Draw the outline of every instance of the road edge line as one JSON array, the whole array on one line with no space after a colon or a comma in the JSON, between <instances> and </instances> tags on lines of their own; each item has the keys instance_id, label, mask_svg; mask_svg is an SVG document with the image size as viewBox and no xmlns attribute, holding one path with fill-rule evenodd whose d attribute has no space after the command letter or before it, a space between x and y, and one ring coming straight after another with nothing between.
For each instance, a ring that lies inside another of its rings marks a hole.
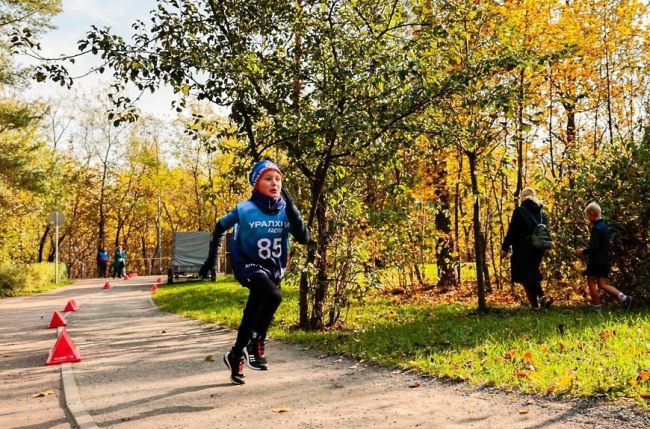
<instances>
[{"instance_id":1,"label":"road edge line","mask_svg":"<svg viewBox=\"0 0 650 429\"><path fill-rule=\"evenodd\" d=\"M79 429L99 429L91 415L87 411L81 400L72 368L72 363L64 363L60 365L60 370L65 404L74 422ZM60 327L56 329L59 331Z\"/></svg>"}]
</instances>

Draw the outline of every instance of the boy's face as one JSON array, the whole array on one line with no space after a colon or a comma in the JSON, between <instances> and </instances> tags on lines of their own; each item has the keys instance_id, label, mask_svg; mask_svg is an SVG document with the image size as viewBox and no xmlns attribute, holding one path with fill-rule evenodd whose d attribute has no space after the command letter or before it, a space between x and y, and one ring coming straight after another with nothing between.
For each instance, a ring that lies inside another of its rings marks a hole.
<instances>
[{"instance_id":1,"label":"boy's face","mask_svg":"<svg viewBox=\"0 0 650 429\"><path fill-rule=\"evenodd\" d=\"M588 212L586 215L586 216L590 223L593 223L597 221L600 217L597 213L593 212Z\"/></svg>"},{"instance_id":2,"label":"boy's face","mask_svg":"<svg viewBox=\"0 0 650 429\"><path fill-rule=\"evenodd\" d=\"M257 186L257 190L262 194L268 197L273 198L279 198L282 187L282 175L278 172L274 170L270 170L263 175L258 181Z\"/></svg>"}]
</instances>

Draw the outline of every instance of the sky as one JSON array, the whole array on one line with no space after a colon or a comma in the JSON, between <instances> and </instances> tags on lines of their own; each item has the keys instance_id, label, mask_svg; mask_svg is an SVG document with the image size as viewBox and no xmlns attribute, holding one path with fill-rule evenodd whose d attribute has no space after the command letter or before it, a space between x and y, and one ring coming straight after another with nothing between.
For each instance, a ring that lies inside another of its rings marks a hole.
<instances>
[{"instance_id":1,"label":"sky","mask_svg":"<svg viewBox=\"0 0 650 429\"><path fill-rule=\"evenodd\" d=\"M127 38L132 34L131 25L137 19L148 21L149 11L155 8L156 0L62 0L63 12L52 19L52 23L56 28L41 36L40 40L42 49L41 54L45 57L57 57L63 54L77 54L77 41L82 38L92 25L100 27L108 26L117 34ZM164 88L154 94L146 93L138 103L142 112L162 118L170 118L175 116L170 104L174 97L170 88ZM40 83L34 82L26 95L30 98L66 97L69 91L55 83ZM111 77L106 72L102 75L93 74L76 81L72 87L83 93L94 92L103 87L107 87ZM65 63L72 75L82 75L94 65L99 65L98 57L87 55L77 59L77 64L71 66Z\"/></svg>"}]
</instances>

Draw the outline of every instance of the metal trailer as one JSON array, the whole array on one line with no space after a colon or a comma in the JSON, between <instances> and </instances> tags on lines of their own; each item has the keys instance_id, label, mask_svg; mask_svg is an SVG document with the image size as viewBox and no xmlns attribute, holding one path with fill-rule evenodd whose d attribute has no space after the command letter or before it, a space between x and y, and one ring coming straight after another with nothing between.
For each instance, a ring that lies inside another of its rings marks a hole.
<instances>
[{"instance_id":1,"label":"metal trailer","mask_svg":"<svg viewBox=\"0 0 650 429\"><path fill-rule=\"evenodd\" d=\"M211 232L175 232L172 249L172 259L168 271L168 283L172 283L181 279L198 279L199 272L208 255L211 236ZM210 276L214 281L216 273L213 271Z\"/></svg>"}]
</instances>

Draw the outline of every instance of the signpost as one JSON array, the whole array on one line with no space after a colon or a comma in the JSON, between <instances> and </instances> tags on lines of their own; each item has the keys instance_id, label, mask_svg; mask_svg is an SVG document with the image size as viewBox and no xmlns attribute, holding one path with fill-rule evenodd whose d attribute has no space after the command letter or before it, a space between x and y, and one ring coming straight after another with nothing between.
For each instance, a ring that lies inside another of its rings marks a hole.
<instances>
[{"instance_id":1,"label":"signpost","mask_svg":"<svg viewBox=\"0 0 650 429\"><path fill-rule=\"evenodd\" d=\"M54 224L56 229L55 244L55 283L58 283L59 276L58 272L59 264L59 226L65 224L65 216L62 212L58 211L53 211L49 213L47 220L49 224Z\"/></svg>"}]
</instances>

